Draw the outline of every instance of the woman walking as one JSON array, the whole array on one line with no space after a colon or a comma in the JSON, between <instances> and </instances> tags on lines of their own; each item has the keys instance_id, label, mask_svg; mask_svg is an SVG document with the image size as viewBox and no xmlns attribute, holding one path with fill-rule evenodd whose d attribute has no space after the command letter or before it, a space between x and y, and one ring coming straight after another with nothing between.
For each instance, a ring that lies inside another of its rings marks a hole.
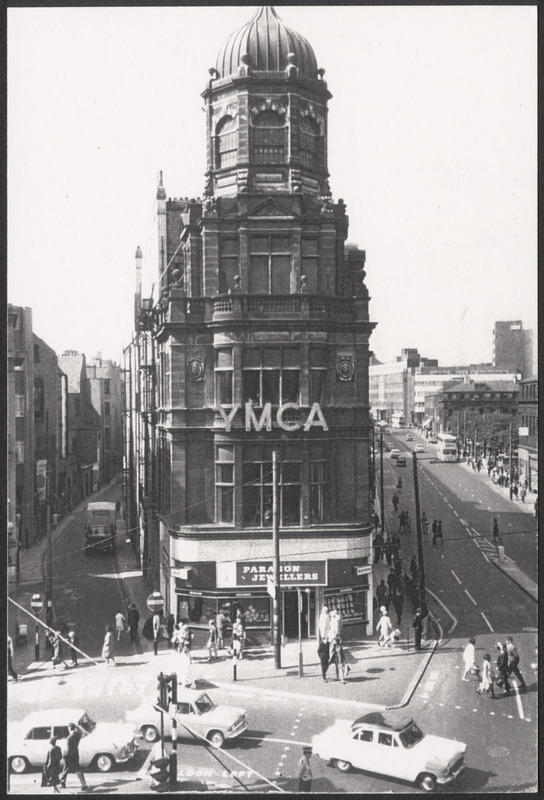
<instances>
[{"instance_id":1,"label":"woman walking","mask_svg":"<svg viewBox=\"0 0 544 800\"><path fill-rule=\"evenodd\" d=\"M61 793L58 787L60 782L60 776L62 769L62 753L60 748L56 743L56 737L51 737L49 741L50 747L47 753L46 760L44 766L44 777L46 782L44 785L53 787L54 793Z\"/></svg>"},{"instance_id":2,"label":"woman walking","mask_svg":"<svg viewBox=\"0 0 544 800\"><path fill-rule=\"evenodd\" d=\"M479 673L479 669L476 664L475 657L475 638L471 637L463 652L464 671L461 679L468 682L467 675L472 671Z\"/></svg>"},{"instance_id":3,"label":"woman walking","mask_svg":"<svg viewBox=\"0 0 544 800\"><path fill-rule=\"evenodd\" d=\"M207 646L208 652L209 654L208 661L212 662L214 658L218 657L217 639L218 635L217 628L214 620L210 618L209 623ZM212 651L214 655L212 657Z\"/></svg>"},{"instance_id":4,"label":"woman walking","mask_svg":"<svg viewBox=\"0 0 544 800\"><path fill-rule=\"evenodd\" d=\"M382 647L391 647L391 642L392 624L387 612L387 611L382 610L381 615L376 627L380 634L378 642L378 646Z\"/></svg>"},{"instance_id":5,"label":"woman walking","mask_svg":"<svg viewBox=\"0 0 544 800\"><path fill-rule=\"evenodd\" d=\"M488 652L486 653L483 658L481 673L481 682L479 688L476 690L478 694L489 694L494 700L495 696L493 682L493 673L491 663L491 658Z\"/></svg>"},{"instance_id":6,"label":"woman walking","mask_svg":"<svg viewBox=\"0 0 544 800\"><path fill-rule=\"evenodd\" d=\"M106 631L103 644L102 655L106 662L106 666L114 666L115 664L113 653L114 642L112 630L113 630L111 625L106 626Z\"/></svg>"}]
</instances>

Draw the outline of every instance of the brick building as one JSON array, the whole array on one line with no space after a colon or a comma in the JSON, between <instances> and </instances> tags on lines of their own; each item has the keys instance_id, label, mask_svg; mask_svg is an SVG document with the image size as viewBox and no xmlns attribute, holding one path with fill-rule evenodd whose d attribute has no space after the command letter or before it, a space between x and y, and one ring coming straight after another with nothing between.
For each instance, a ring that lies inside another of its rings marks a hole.
<instances>
[{"instance_id":1,"label":"brick building","mask_svg":"<svg viewBox=\"0 0 544 800\"><path fill-rule=\"evenodd\" d=\"M156 563L155 584L166 596L167 609L201 626L221 608L245 610L249 641L268 641L271 630L271 604L265 579L272 563L272 452L279 452L279 492L282 633L297 637L300 617L303 637L314 637L321 604L340 607L346 624L358 625L361 633L372 630L372 574L369 474L369 412L368 389L369 338L375 323L369 322L364 251L346 245L348 218L343 200L333 201L329 187L327 163L327 112L331 96L310 44L280 20L273 9L263 7L224 43L203 94L207 120L207 163L205 194L202 200L167 199L161 176L157 194L159 302L153 307L142 301L141 325L152 330L154 351L150 358L156 378L155 409L142 408L152 427L153 442L145 462L153 466L141 494L148 498L146 522L147 557Z\"/></svg>"},{"instance_id":2,"label":"brick building","mask_svg":"<svg viewBox=\"0 0 544 800\"><path fill-rule=\"evenodd\" d=\"M519 414L518 419L520 429L518 450L520 483L527 481L527 487L530 492L538 492L538 378L533 378L519 382L518 409Z\"/></svg>"},{"instance_id":3,"label":"brick building","mask_svg":"<svg viewBox=\"0 0 544 800\"><path fill-rule=\"evenodd\" d=\"M111 360L105 359L99 354L87 363L86 370L90 385L92 405L98 414L100 419L99 452L98 458L99 464L99 483L103 484L108 482L122 471L123 454L123 416L125 404L123 375L120 366Z\"/></svg>"},{"instance_id":4,"label":"brick building","mask_svg":"<svg viewBox=\"0 0 544 800\"><path fill-rule=\"evenodd\" d=\"M493 333L493 365L511 372L519 372L525 380L534 375L533 363L533 331L525 329L521 320L496 321Z\"/></svg>"}]
</instances>

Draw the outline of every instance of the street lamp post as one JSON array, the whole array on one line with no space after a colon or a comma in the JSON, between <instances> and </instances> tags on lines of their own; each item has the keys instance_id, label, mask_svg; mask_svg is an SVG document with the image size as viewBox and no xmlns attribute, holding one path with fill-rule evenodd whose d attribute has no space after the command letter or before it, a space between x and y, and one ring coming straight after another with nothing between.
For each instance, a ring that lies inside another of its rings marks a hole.
<instances>
[{"instance_id":1,"label":"street lamp post","mask_svg":"<svg viewBox=\"0 0 544 800\"><path fill-rule=\"evenodd\" d=\"M273 503L272 508L273 538L273 547L274 555L273 559L274 571L273 623L274 641L274 661L276 669L281 669L281 635L280 602L281 598L280 589L280 556L279 533L278 470L278 452L274 450L272 454Z\"/></svg>"},{"instance_id":2,"label":"street lamp post","mask_svg":"<svg viewBox=\"0 0 544 800\"><path fill-rule=\"evenodd\" d=\"M383 426L380 429L380 508L382 528L382 534L385 540L385 524L384 501L384 478L383 455Z\"/></svg>"},{"instance_id":3,"label":"street lamp post","mask_svg":"<svg viewBox=\"0 0 544 800\"><path fill-rule=\"evenodd\" d=\"M421 609L423 618L428 615L428 609L426 599L423 546L421 522L418 479L417 462L417 455L415 451L413 453L413 468L414 482L415 502L416 524L418 552L419 580L419 585L418 589L419 597L419 605Z\"/></svg>"}]
</instances>

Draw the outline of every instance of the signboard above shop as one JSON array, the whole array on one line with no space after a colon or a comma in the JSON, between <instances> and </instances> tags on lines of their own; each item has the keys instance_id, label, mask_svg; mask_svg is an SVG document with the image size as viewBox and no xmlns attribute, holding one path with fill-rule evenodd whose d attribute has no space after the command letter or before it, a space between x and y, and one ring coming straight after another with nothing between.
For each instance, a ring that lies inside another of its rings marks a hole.
<instances>
[{"instance_id":1,"label":"signboard above shop","mask_svg":"<svg viewBox=\"0 0 544 800\"><path fill-rule=\"evenodd\" d=\"M327 586L327 561L302 561L280 561L280 585L299 586ZM267 586L267 578L274 575L273 561L259 561L251 562L236 562L236 586Z\"/></svg>"}]
</instances>

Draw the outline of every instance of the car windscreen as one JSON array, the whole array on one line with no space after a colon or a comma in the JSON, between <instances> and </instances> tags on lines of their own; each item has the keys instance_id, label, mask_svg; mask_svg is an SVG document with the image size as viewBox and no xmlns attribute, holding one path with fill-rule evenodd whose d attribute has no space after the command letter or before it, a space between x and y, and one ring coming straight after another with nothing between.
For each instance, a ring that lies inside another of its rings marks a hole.
<instances>
[{"instance_id":1,"label":"car windscreen","mask_svg":"<svg viewBox=\"0 0 544 800\"><path fill-rule=\"evenodd\" d=\"M409 748L413 746L423 739L425 734L421 731L415 722L412 723L398 734L401 742L405 748Z\"/></svg>"},{"instance_id":2,"label":"car windscreen","mask_svg":"<svg viewBox=\"0 0 544 800\"><path fill-rule=\"evenodd\" d=\"M195 703L195 705L200 713L204 713L213 709L214 708L214 704L211 700L207 694L203 694Z\"/></svg>"}]
</instances>

